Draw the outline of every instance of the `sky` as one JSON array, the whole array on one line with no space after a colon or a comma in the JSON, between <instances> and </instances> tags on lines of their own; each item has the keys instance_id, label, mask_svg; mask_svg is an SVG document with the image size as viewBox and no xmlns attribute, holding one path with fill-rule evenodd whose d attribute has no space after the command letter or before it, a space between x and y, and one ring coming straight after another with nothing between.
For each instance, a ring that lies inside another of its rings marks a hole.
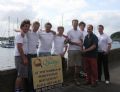
<instances>
[{"instance_id":1,"label":"sky","mask_svg":"<svg viewBox=\"0 0 120 92\"><path fill-rule=\"evenodd\" d=\"M41 24L41 28L44 29L44 24L47 22L51 22L53 26L53 30L55 30L56 32L57 26L63 25L65 28L65 33L67 33L72 27L71 22L73 19L77 19L80 21L84 21L88 26L88 24L92 24L94 27L94 31L97 35L97 25L101 24L104 25L105 29L104 32L110 35L115 32L118 31L120 31L120 1L118 0L0 0L0 37L3 36L8 36L8 29L10 32L10 36L15 35L14 29L18 28L18 27L22 20L26 19L26 18L31 20L31 22L38 20Z\"/></svg>"}]
</instances>

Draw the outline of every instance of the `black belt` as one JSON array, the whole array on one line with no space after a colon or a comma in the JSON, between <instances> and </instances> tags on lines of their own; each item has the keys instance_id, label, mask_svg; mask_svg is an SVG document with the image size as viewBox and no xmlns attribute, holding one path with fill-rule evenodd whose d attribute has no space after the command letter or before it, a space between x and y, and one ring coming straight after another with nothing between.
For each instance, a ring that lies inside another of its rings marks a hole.
<instances>
[{"instance_id":1,"label":"black belt","mask_svg":"<svg viewBox=\"0 0 120 92\"><path fill-rule=\"evenodd\" d=\"M98 54L103 54L103 56L105 52L104 51L102 52L98 52Z\"/></svg>"},{"instance_id":2,"label":"black belt","mask_svg":"<svg viewBox=\"0 0 120 92\"><path fill-rule=\"evenodd\" d=\"M20 55L18 56L14 56L17 57L22 57ZM29 55L23 54L27 57Z\"/></svg>"},{"instance_id":3,"label":"black belt","mask_svg":"<svg viewBox=\"0 0 120 92\"><path fill-rule=\"evenodd\" d=\"M105 51L97 51L100 53L105 53Z\"/></svg>"},{"instance_id":4,"label":"black belt","mask_svg":"<svg viewBox=\"0 0 120 92\"><path fill-rule=\"evenodd\" d=\"M28 54L28 56L33 57L37 57L37 54Z\"/></svg>"}]
</instances>

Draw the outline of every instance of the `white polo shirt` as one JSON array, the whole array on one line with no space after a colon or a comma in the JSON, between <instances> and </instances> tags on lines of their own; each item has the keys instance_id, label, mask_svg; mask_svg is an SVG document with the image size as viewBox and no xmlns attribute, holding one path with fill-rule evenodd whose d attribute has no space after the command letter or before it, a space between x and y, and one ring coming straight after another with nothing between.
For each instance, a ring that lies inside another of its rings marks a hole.
<instances>
[{"instance_id":1,"label":"white polo shirt","mask_svg":"<svg viewBox=\"0 0 120 92\"><path fill-rule=\"evenodd\" d=\"M37 32L33 32L32 29L30 32L29 30L27 34L28 40L28 54L37 54L37 49L39 38L38 33Z\"/></svg>"},{"instance_id":2,"label":"white polo shirt","mask_svg":"<svg viewBox=\"0 0 120 92\"><path fill-rule=\"evenodd\" d=\"M38 50L39 54L41 52L51 52L52 46L54 39L55 35L51 32L48 33L44 31L40 32L38 32L39 38L39 46Z\"/></svg>"},{"instance_id":3,"label":"white polo shirt","mask_svg":"<svg viewBox=\"0 0 120 92\"><path fill-rule=\"evenodd\" d=\"M64 48L66 45L65 46L64 42L66 38L64 36L60 36L56 35L54 41L54 54L60 55L61 54L64 52Z\"/></svg>"},{"instance_id":4,"label":"white polo shirt","mask_svg":"<svg viewBox=\"0 0 120 92\"><path fill-rule=\"evenodd\" d=\"M72 42L76 42L81 43L81 39L83 39L83 33L79 30L72 30L74 29L71 30L67 33L68 37ZM81 47L80 46L72 45L70 43L68 50L81 50Z\"/></svg>"},{"instance_id":5,"label":"white polo shirt","mask_svg":"<svg viewBox=\"0 0 120 92\"><path fill-rule=\"evenodd\" d=\"M107 52L108 48L108 44L112 42L111 38L106 34L102 33L104 34L98 36L98 41L99 39L98 46L98 51L101 52L102 51Z\"/></svg>"},{"instance_id":6,"label":"white polo shirt","mask_svg":"<svg viewBox=\"0 0 120 92\"><path fill-rule=\"evenodd\" d=\"M20 56L20 54L18 50L17 45L19 43L23 44L23 48L24 54L26 54L27 56L28 52L28 40L26 35L25 33L24 38L21 34L20 32L17 36L16 34L15 41L15 50L14 55L16 56Z\"/></svg>"},{"instance_id":7,"label":"white polo shirt","mask_svg":"<svg viewBox=\"0 0 120 92\"><path fill-rule=\"evenodd\" d=\"M83 34L83 42L84 40L86 35L88 34L86 30L82 30L84 31L80 30Z\"/></svg>"}]
</instances>

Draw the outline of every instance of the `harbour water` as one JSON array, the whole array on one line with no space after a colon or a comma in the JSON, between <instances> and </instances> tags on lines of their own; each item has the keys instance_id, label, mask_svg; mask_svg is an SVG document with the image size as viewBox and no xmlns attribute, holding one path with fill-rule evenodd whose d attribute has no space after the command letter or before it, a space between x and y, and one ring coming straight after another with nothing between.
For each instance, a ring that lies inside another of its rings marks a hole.
<instances>
[{"instance_id":1,"label":"harbour water","mask_svg":"<svg viewBox=\"0 0 120 92\"><path fill-rule=\"evenodd\" d=\"M6 70L10 69L15 68L14 57L14 49L12 48L4 48L0 47L0 71L5 70ZM120 48L120 42L113 42L112 45L112 49L119 48Z\"/></svg>"},{"instance_id":2,"label":"harbour water","mask_svg":"<svg viewBox=\"0 0 120 92\"><path fill-rule=\"evenodd\" d=\"M12 48L4 48L0 47L0 70L11 69L11 68L15 68L14 59L14 49Z\"/></svg>"}]
</instances>

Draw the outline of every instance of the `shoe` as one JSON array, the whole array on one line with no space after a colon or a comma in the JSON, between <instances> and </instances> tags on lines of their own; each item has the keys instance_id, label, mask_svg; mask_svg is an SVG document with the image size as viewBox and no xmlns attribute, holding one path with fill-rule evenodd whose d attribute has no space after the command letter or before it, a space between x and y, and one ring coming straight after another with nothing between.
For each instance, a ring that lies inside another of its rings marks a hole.
<instances>
[{"instance_id":1,"label":"shoe","mask_svg":"<svg viewBox=\"0 0 120 92\"><path fill-rule=\"evenodd\" d=\"M106 84L110 84L110 81L106 80L105 83Z\"/></svg>"},{"instance_id":2,"label":"shoe","mask_svg":"<svg viewBox=\"0 0 120 92\"><path fill-rule=\"evenodd\" d=\"M93 87L93 88L97 86L97 82L96 82L92 84L91 83L91 87Z\"/></svg>"},{"instance_id":3,"label":"shoe","mask_svg":"<svg viewBox=\"0 0 120 92\"><path fill-rule=\"evenodd\" d=\"M80 82L76 81L75 84L76 86L80 86Z\"/></svg>"},{"instance_id":4,"label":"shoe","mask_svg":"<svg viewBox=\"0 0 120 92\"><path fill-rule=\"evenodd\" d=\"M75 84L76 86L80 86L82 84L77 80L75 80Z\"/></svg>"},{"instance_id":5,"label":"shoe","mask_svg":"<svg viewBox=\"0 0 120 92\"><path fill-rule=\"evenodd\" d=\"M85 86L92 84L90 82L86 82L82 85L87 85Z\"/></svg>"},{"instance_id":6,"label":"shoe","mask_svg":"<svg viewBox=\"0 0 120 92\"><path fill-rule=\"evenodd\" d=\"M92 84L91 87L93 88L97 86L97 84Z\"/></svg>"},{"instance_id":7,"label":"shoe","mask_svg":"<svg viewBox=\"0 0 120 92\"><path fill-rule=\"evenodd\" d=\"M100 80L96 80L96 82L103 82Z\"/></svg>"},{"instance_id":8,"label":"shoe","mask_svg":"<svg viewBox=\"0 0 120 92\"><path fill-rule=\"evenodd\" d=\"M67 83L63 82L62 84L62 88L63 87L69 86L69 83Z\"/></svg>"}]
</instances>

